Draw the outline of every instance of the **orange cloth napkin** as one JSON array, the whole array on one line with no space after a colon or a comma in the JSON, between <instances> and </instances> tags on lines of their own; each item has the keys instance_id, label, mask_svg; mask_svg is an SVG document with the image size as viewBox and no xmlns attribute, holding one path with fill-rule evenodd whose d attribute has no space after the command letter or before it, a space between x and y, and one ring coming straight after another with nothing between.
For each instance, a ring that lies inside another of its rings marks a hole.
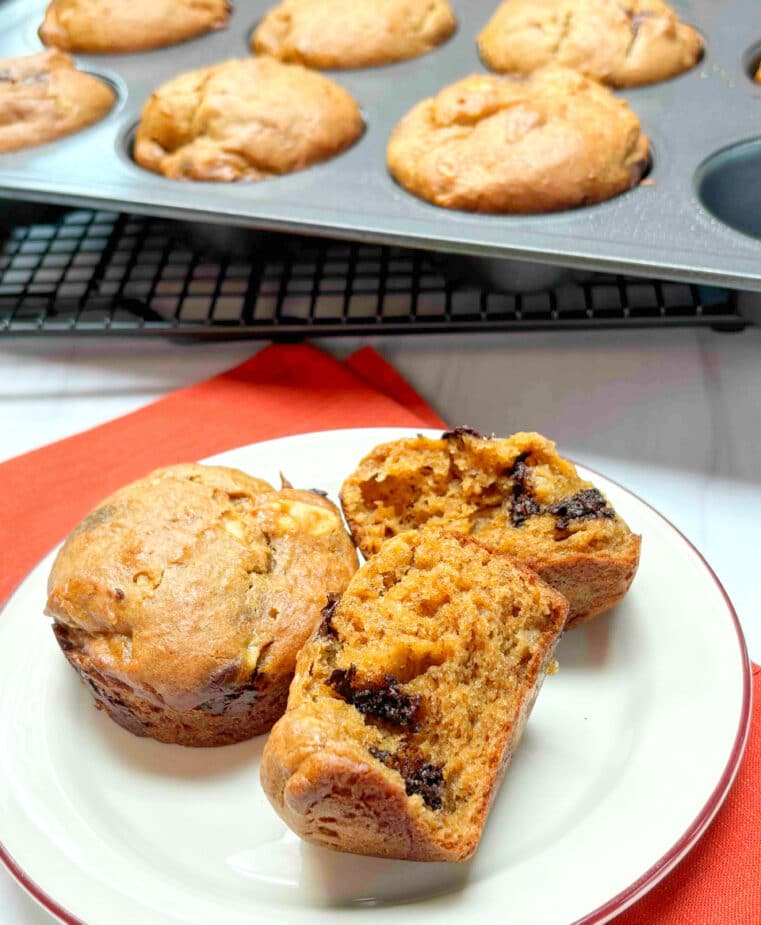
<instances>
[{"instance_id":1,"label":"orange cloth napkin","mask_svg":"<svg viewBox=\"0 0 761 925\"><path fill-rule=\"evenodd\" d=\"M380 355L366 348L342 363L307 345L269 347L243 364L204 383L181 390L127 416L0 464L2 503L0 519L0 603L24 576L106 494L158 466L206 457L245 444L302 432L371 426L445 427L444 422ZM761 666L754 668L754 707L751 734L746 756L730 795L710 829L686 860L646 897L615 920L618 925L761 925Z\"/></svg>"}]
</instances>

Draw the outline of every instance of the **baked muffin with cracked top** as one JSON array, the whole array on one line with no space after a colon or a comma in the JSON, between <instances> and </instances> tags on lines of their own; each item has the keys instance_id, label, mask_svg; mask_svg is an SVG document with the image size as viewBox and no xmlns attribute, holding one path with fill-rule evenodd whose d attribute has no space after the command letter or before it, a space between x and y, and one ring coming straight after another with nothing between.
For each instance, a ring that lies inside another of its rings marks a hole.
<instances>
[{"instance_id":1,"label":"baked muffin with cracked top","mask_svg":"<svg viewBox=\"0 0 761 925\"><path fill-rule=\"evenodd\" d=\"M300 653L285 716L276 724L265 747L261 768L262 788L286 823L303 838L340 851L421 861L464 861L476 851L494 795L511 759L544 676L552 668L554 648L566 618L567 602L525 567L469 538L430 528L397 535L355 574L341 599L326 610L322 628Z\"/></svg>"},{"instance_id":2,"label":"baked muffin with cracked top","mask_svg":"<svg viewBox=\"0 0 761 925\"><path fill-rule=\"evenodd\" d=\"M139 52L174 45L226 26L232 9L227 0L130 0L126 2L114 2L110 0L52 0L47 9L43 23L38 32L43 44L74 52L104 54Z\"/></svg>"},{"instance_id":3,"label":"baked muffin with cracked top","mask_svg":"<svg viewBox=\"0 0 761 925\"><path fill-rule=\"evenodd\" d=\"M77 132L99 121L107 115L113 107L116 99L113 89L104 82L89 74L77 69L69 54L50 49L27 56L4 59L0 59L0 153L11 152L46 143Z\"/></svg>"},{"instance_id":4,"label":"baked muffin with cracked top","mask_svg":"<svg viewBox=\"0 0 761 925\"><path fill-rule=\"evenodd\" d=\"M598 203L638 185L649 163L649 143L629 105L597 82L566 68L548 67L526 78L473 75L443 89L439 94L416 105L396 126L388 143L387 160L390 173L405 190L440 207L484 213L544 213Z\"/></svg>"},{"instance_id":5,"label":"baked muffin with cracked top","mask_svg":"<svg viewBox=\"0 0 761 925\"><path fill-rule=\"evenodd\" d=\"M574 628L615 605L627 593L638 567L641 542L593 484L580 478L573 464L559 456L554 443L535 433L519 433L504 439L483 436L463 427L435 439L418 436L380 445L367 455L343 484L340 501L354 538L365 557L376 555L388 538L404 531L431 525L472 536L496 551L517 557L568 599L570 606L568 628Z\"/></svg>"},{"instance_id":6,"label":"baked muffin with cracked top","mask_svg":"<svg viewBox=\"0 0 761 925\"><path fill-rule=\"evenodd\" d=\"M365 126L357 103L348 92L332 80L300 66L284 64L272 58L235 59L178 76L156 90L143 108L134 146L134 159L143 167L173 179L226 182L246 180L255 181L297 171L329 159L350 147L361 135Z\"/></svg>"},{"instance_id":7,"label":"baked muffin with cracked top","mask_svg":"<svg viewBox=\"0 0 761 925\"><path fill-rule=\"evenodd\" d=\"M252 37L252 47L255 52L274 56L282 60L320 69L348 69L380 66L420 56L429 52L449 38L456 29L456 19L447 0L363 0L362 4L353 0L282 0L279 4L265 16Z\"/></svg>"},{"instance_id":8,"label":"baked muffin with cracked top","mask_svg":"<svg viewBox=\"0 0 761 925\"><path fill-rule=\"evenodd\" d=\"M74 530L58 554L49 577L46 613L54 619L54 633L65 655L95 697L96 705L128 731L164 742L192 746L222 746L266 732L284 711L297 653L318 623L328 595L342 592L357 567L357 555L336 507L320 494L286 487L280 490L233 468L184 464L158 470L111 495Z\"/></svg>"},{"instance_id":9,"label":"baked muffin with cracked top","mask_svg":"<svg viewBox=\"0 0 761 925\"><path fill-rule=\"evenodd\" d=\"M700 35L691 27L680 22L673 9L661 0L505 0L479 36L478 41L481 57L486 65L496 71L526 75L548 64L566 66L615 87L632 87L666 80L693 68L701 58L704 46Z\"/></svg>"}]
</instances>

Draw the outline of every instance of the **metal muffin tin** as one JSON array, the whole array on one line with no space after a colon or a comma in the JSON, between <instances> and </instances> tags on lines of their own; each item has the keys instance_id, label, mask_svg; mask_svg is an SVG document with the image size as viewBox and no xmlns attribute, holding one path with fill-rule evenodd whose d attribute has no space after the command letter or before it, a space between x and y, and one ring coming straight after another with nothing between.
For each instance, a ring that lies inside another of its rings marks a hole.
<instances>
[{"instance_id":1,"label":"metal muffin tin","mask_svg":"<svg viewBox=\"0 0 761 925\"><path fill-rule=\"evenodd\" d=\"M671 0L682 19L698 28L706 40L706 56L695 70L659 85L623 91L653 142L654 166L645 184L603 204L544 216L484 216L436 208L405 193L387 174L385 144L395 124L415 103L459 78L484 69L477 54L476 36L496 7L498 0L451 0L460 22L456 36L427 56L386 67L329 74L356 97L367 121L367 132L353 148L329 162L292 175L257 183L225 184L175 182L143 170L131 160L131 142L142 105L155 87L182 72L247 54L251 31L276 0L238 0L228 28L175 47L131 55L76 56L80 67L111 82L120 96L115 109L101 123L64 140L0 157L0 196L121 210L258 229L286 230L369 242L392 243L482 257L500 257L588 270L596 269L761 290L761 85L753 83L749 72L761 56L761 15L757 0ZM41 48L37 33L47 0L0 0L0 57L28 54Z\"/></svg>"}]
</instances>

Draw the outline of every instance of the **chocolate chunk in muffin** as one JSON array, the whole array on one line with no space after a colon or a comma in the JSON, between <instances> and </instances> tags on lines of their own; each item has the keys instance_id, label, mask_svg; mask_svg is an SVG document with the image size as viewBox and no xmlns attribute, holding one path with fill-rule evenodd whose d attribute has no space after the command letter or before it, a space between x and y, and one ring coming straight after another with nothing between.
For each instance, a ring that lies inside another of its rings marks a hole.
<instances>
[{"instance_id":1,"label":"chocolate chunk in muffin","mask_svg":"<svg viewBox=\"0 0 761 925\"><path fill-rule=\"evenodd\" d=\"M114 91L107 84L93 76L77 69L73 61L68 55L56 50L48 50L27 56L0 60L0 153L11 152L47 143L80 131L104 118L113 107L116 99Z\"/></svg>"},{"instance_id":2,"label":"chocolate chunk in muffin","mask_svg":"<svg viewBox=\"0 0 761 925\"><path fill-rule=\"evenodd\" d=\"M360 3L352 0L282 0L279 4L267 13L253 35L252 46L256 53L274 56L284 61L321 69L343 69L375 67L420 56L429 52L448 38L456 29L456 20L448 0L364 0Z\"/></svg>"}]
</instances>

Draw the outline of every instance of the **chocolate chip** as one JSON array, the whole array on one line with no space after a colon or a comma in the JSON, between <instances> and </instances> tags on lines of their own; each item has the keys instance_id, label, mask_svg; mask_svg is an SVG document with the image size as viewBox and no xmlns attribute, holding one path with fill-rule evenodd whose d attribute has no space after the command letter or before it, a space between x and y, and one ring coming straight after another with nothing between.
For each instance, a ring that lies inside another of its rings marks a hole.
<instances>
[{"instance_id":1,"label":"chocolate chip","mask_svg":"<svg viewBox=\"0 0 761 925\"><path fill-rule=\"evenodd\" d=\"M115 587L113 590L114 597L119 601L123 601L125 598L125 592L121 588Z\"/></svg>"},{"instance_id":2,"label":"chocolate chip","mask_svg":"<svg viewBox=\"0 0 761 925\"><path fill-rule=\"evenodd\" d=\"M460 426L451 431L444 432L441 439L449 440L450 439L459 439L466 435L478 439L488 439L485 435L467 426Z\"/></svg>"},{"instance_id":3,"label":"chocolate chip","mask_svg":"<svg viewBox=\"0 0 761 925\"><path fill-rule=\"evenodd\" d=\"M197 709L208 715L219 716L234 710L239 712L251 706L260 696L257 686L257 673L253 674L249 680L242 685L226 692L217 695L198 705Z\"/></svg>"},{"instance_id":4,"label":"chocolate chip","mask_svg":"<svg viewBox=\"0 0 761 925\"><path fill-rule=\"evenodd\" d=\"M312 488L308 490L310 493L318 495L322 497L327 498L328 496L328 492L320 489Z\"/></svg>"},{"instance_id":5,"label":"chocolate chip","mask_svg":"<svg viewBox=\"0 0 761 925\"><path fill-rule=\"evenodd\" d=\"M212 673L206 686L212 695L205 701L197 705L197 709L209 715L219 716L233 710L240 710L250 706L259 698L260 693L258 685L260 676L256 670L242 685L235 682L241 667L237 661L231 661L226 665Z\"/></svg>"},{"instance_id":6,"label":"chocolate chip","mask_svg":"<svg viewBox=\"0 0 761 925\"><path fill-rule=\"evenodd\" d=\"M517 527L522 526L529 517L538 515L542 513L542 508L530 494L526 493L518 493L512 500L510 513L512 525Z\"/></svg>"},{"instance_id":7,"label":"chocolate chip","mask_svg":"<svg viewBox=\"0 0 761 925\"><path fill-rule=\"evenodd\" d=\"M328 602L321 612L322 620L318 632L318 637L337 639L338 635L333 625L332 620L340 599L340 595L332 593L328 593L327 598Z\"/></svg>"},{"instance_id":8,"label":"chocolate chip","mask_svg":"<svg viewBox=\"0 0 761 925\"><path fill-rule=\"evenodd\" d=\"M518 456L508 474L513 481L513 496L510 509L510 515L513 526L519 527L529 518L542 513L542 508L535 500L532 488L529 482L530 468L525 464L531 453L527 452Z\"/></svg>"},{"instance_id":9,"label":"chocolate chip","mask_svg":"<svg viewBox=\"0 0 761 925\"><path fill-rule=\"evenodd\" d=\"M395 754L382 750L369 747L370 754L385 765L399 773L405 781L405 790L408 796L419 794L428 807L435 810L440 810L443 805L443 789L444 781L443 768L425 761L422 756L409 750L401 750Z\"/></svg>"},{"instance_id":10,"label":"chocolate chip","mask_svg":"<svg viewBox=\"0 0 761 925\"><path fill-rule=\"evenodd\" d=\"M386 675L382 685L362 686L356 683L357 666L351 665L348 670L336 669L331 675L327 683L339 696L365 716L396 727L416 729L420 718L422 699L420 695L408 695L400 689L398 682L392 675Z\"/></svg>"},{"instance_id":11,"label":"chocolate chip","mask_svg":"<svg viewBox=\"0 0 761 925\"><path fill-rule=\"evenodd\" d=\"M615 511L609 507L607 501L597 488L583 489L572 497L564 499L547 508L547 512L556 516L555 526L557 530L566 531L572 521L585 521L604 518L611 519L615 517Z\"/></svg>"},{"instance_id":12,"label":"chocolate chip","mask_svg":"<svg viewBox=\"0 0 761 925\"><path fill-rule=\"evenodd\" d=\"M424 802L431 809L438 810L442 809L443 769L430 763L422 763L413 774L405 777L405 789L408 796L417 794L421 795Z\"/></svg>"}]
</instances>

